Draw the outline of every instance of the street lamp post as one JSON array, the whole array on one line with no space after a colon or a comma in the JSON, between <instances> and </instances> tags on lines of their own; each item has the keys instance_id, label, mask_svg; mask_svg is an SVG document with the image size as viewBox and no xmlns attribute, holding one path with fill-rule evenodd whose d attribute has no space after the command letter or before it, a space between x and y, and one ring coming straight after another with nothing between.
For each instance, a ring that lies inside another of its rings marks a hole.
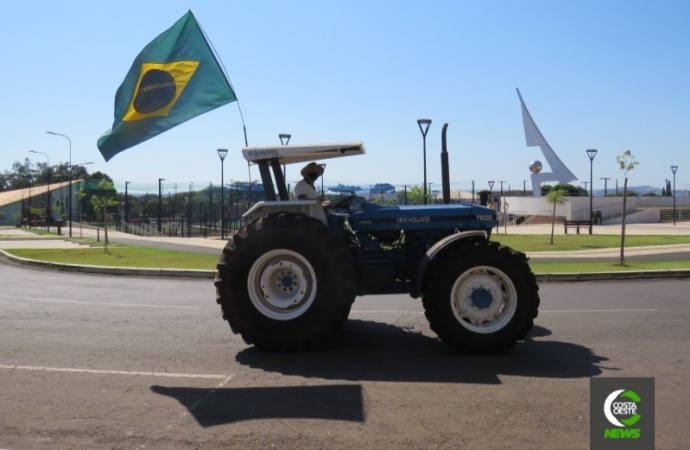
<instances>
[{"instance_id":1,"label":"street lamp post","mask_svg":"<svg viewBox=\"0 0 690 450\"><path fill-rule=\"evenodd\" d=\"M224 232L225 226L225 215L224 192L224 160L228 152L228 149L218 149L217 152L219 157L221 161L221 239L225 238Z\"/></svg>"},{"instance_id":2,"label":"street lamp post","mask_svg":"<svg viewBox=\"0 0 690 450\"><path fill-rule=\"evenodd\" d=\"M285 146L288 145L291 137L291 134L285 133L280 133L279 136L280 142L281 140L281 145ZM286 164L284 164L283 167L283 176L285 180L286 178Z\"/></svg>"},{"instance_id":3,"label":"street lamp post","mask_svg":"<svg viewBox=\"0 0 690 450\"><path fill-rule=\"evenodd\" d=\"M159 178L158 181L159 185L158 206L158 224L157 229L158 227L158 232L161 233L162 231L162 187L161 182L166 180L163 178Z\"/></svg>"},{"instance_id":4,"label":"street lamp post","mask_svg":"<svg viewBox=\"0 0 690 450\"><path fill-rule=\"evenodd\" d=\"M671 168L673 175L673 221L674 227L676 224L676 195L675 178L676 172L678 168L678 166L676 165L672 165Z\"/></svg>"},{"instance_id":5,"label":"street lamp post","mask_svg":"<svg viewBox=\"0 0 690 450\"><path fill-rule=\"evenodd\" d=\"M125 207L124 218L125 224L129 224L129 218L128 211L129 213L128 202L128 185L132 182L126 181L125 184Z\"/></svg>"},{"instance_id":6,"label":"street lamp post","mask_svg":"<svg viewBox=\"0 0 690 450\"><path fill-rule=\"evenodd\" d=\"M490 196L489 201L493 206L493 191L494 181L488 181L488 183L490 187Z\"/></svg>"},{"instance_id":7,"label":"street lamp post","mask_svg":"<svg viewBox=\"0 0 690 450\"><path fill-rule=\"evenodd\" d=\"M192 212L193 214L192 207L192 196L193 182L190 182L189 189L189 196L188 200L189 205L188 210L188 218L187 222L188 237L191 238L192 236Z\"/></svg>"},{"instance_id":8,"label":"street lamp post","mask_svg":"<svg viewBox=\"0 0 690 450\"><path fill-rule=\"evenodd\" d=\"M427 205L427 180L426 157L426 136L429 128L432 122L430 119L418 119L417 122L421 132L423 136L423 168L424 174L423 187L424 191L423 192L424 204Z\"/></svg>"},{"instance_id":9,"label":"street lamp post","mask_svg":"<svg viewBox=\"0 0 690 450\"><path fill-rule=\"evenodd\" d=\"M49 217L51 217L51 205L50 186L52 179L52 175L49 155L43 152L33 150L29 150L29 152L39 154L46 156L48 165L48 181L46 193L46 203L45 207L46 223L46 231L50 230L49 229Z\"/></svg>"},{"instance_id":10,"label":"street lamp post","mask_svg":"<svg viewBox=\"0 0 690 450\"><path fill-rule=\"evenodd\" d=\"M72 237L72 174L71 151L71 139L67 135L54 132L50 131L45 132L49 134L63 137L67 139L69 143L69 166L68 170L69 178L69 188L68 209L69 231L69 237Z\"/></svg>"},{"instance_id":11,"label":"street lamp post","mask_svg":"<svg viewBox=\"0 0 690 450\"><path fill-rule=\"evenodd\" d=\"M590 160L590 179L589 186L590 184L589 194L590 200L589 217L590 215L589 222L589 234L592 235L593 203L592 191L593 183L592 185L593 177L593 160L597 153L597 149L587 149L586 152Z\"/></svg>"},{"instance_id":12,"label":"street lamp post","mask_svg":"<svg viewBox=\"0 0 690 450\"><path fill-rule=\"evenodd\" d=\"M321 200L324 201L324 195L325 197L324 188L324 178L325 177L321 176ZM322 168L322 173L325 172L326 164L320 164L320 165Z\"/></svg>"},{"instance_id":13,"label":"street lamp post","mask_svg":"<svg viewBox=\"0 0 690 450\"><path fill-rule=\"evenodd\" d=\"M500 180L502 181L499 181L500 185L500 193L499 202L497 208L498 215L499 221L499 225L501 219L504 214L504 209L502 205L503 203L503 183L507 183L508 182L504 180ZM504 221L505 224L505 217L503 217ZM498 227L497 229L497 233L499 231Z\"/></svg>"},{"instance_id":14,"label":"street lamp post","mask_svg":"<svg viewBox=\"0 0 690 450\"><path fill-rule=\"evenodd\" d=\"M607 181L611 179L610 177L601 177L600 180L603 180L605 183L605 198L607 195Z\"/></svg>"}]
</instances>

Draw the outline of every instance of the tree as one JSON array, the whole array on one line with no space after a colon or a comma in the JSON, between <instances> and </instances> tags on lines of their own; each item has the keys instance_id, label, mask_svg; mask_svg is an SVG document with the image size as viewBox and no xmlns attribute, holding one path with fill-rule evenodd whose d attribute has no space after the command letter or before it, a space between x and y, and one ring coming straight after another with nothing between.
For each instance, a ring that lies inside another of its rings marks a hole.
<instances>
[{"instance_id":1,"label":"tree","mask_svg":"<svg viewBox=\"0 0 690 450\"><path fill-rule=\"evenodd\" d=\"M628 172L634 169L638 164L630 150L628 149L620 155L616 157L620 169L624 175L623 198L622 228L621 233L620 263L621 266L625 266L624 250L625 240L626 214L627 190Z\"/></svg>"},{"instance_id":2,"label":"tree","mask_svg":"<svg viewBox=\"0 0 690 450\"><path fill-rule=\"evenodd\" d=\"M424 193L422 187L417 185L414 185L408 190L407 194L407 198L408 204L423 204L424 200Z\"/></svg>"},{"instance_id":3,"label":"tree","mask_svg":"<svg viewBox=\"0 0 690 450\"><path fill-rule=\"evenodd\" d=\"M119 204L117 200L111 197L110 195L115 192L113 183L106 180L107 179L103 179L97 184L102 195L92 195L90 201L96 214L101 213L104 232L104 253L108 253L108 237L106 219L107 207Z\"/></svg>"},{"instance_id":4,"label":"tree","mask_svg":"<svg viewBox=\"0 0 690 450\"><path fill-rule=\"evenodd\" d=\"M553 238L554 234L555 222L556 209L557 205L561 205L569 201L565 191L561 189L550 189L545 198L546 202L553 205L552 220L552 226L550 240L550 244L553 245Z\"/></svg>"},{"instance_id":5,"label":"tree","mask_svg":"<svg viewBox=\"0 0 690 450\"><path fill-rule=\"evenodd\" d=\"M6 184L8 190L13 190L25 188L32 186L34 183L34 176L35 172L32 164L29 158L25 158L24 162L15 161L12 166L12 172L5 172Z\"/></svg>"},{"instance_id":6,"label":"tree","mask_svg":"<svg viewBox=\"0 0 690 450\"><path fill-rule=\"evenodd\" d=\"M330 187L329 190L333 192L336 192L342 195L354 195L356 192L361 190L361 186L345 185L339 183L338 185L334 187Z\"/></svg>"},{"instance_id":7,"label":"tree","mask_svg":"<svg viewBox=\"0 0 690 450\"><path fill-rule=\"evenodd\" d=\"M588 191L581 187L573 185L569 183L565 183L561 184L560 183L553 186L547 185L542 185L541 188L542 196L546 196L551 190L560 190L564 191L566 196L574 197L577 196L583 196L588 197L589 195Z\"/></svg>"}]
</instances>

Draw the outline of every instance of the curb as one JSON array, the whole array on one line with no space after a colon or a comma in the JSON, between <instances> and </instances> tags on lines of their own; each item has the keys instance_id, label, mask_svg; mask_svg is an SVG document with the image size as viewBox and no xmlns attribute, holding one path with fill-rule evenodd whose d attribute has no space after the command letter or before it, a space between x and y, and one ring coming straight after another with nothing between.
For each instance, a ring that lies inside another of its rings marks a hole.
<instances>
[{"instance_id":1,"label":"curb","mask_svg":"<svg viewBox=\"0 0 690 450\"><path fill-rule=\"evenodd\" d=\"M81 273L132 276L163 277L206 279L213 279L215 276L215 271L207 270L183 269L134 268L126 267L98 266L67 264L41 261L23 258L15 256L0 249L0 256L5 258L15 263L27 266L61 271Z\"/></svg>"},{"instance_id":2,"label":"curb","mask_svg":"<svg viewBox=\"0 0 690 450\"><path fill-rule=\"evenodd\" d=\"M203 279L215 279L215 270L175 269L137 268L66 264L33 260L15 256L0 249L0 256L19 264L33 267L79 273L100 274L128 276L165 277ZM614 272L580 273L539 273L535 274L537 282L568 282L622 280L684 278L690 278L690 269L668 269L662 270Z\"/></svg>"},{"instance_id":3,"label":"curb","mask_svg":"<svg viewBox=\"0 0 690 450\"><path fill-rule=\"evenodd\" d=\"M665 270L636 271L614 272L576 273L539 273L535 274L537 282L567 282L590 281L624 280L655 279L682 278L690 278L690 269L669 269Z\"/></svg>"}]
</instances>

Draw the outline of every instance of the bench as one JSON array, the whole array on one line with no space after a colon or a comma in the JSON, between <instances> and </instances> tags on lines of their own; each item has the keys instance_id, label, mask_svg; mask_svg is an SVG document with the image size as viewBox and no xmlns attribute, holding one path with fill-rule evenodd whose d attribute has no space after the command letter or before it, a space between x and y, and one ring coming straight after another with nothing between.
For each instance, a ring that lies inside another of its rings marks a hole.
<instances>
[{"instance_id":1,"label":"bench","mask_svg":"<svg viewBox=\"0 0 690 450\"><path fill-rule=\"evenodd\" d=\"M590 229L591 225L590 221L584 220L564 220L564 228L565 234L568 234L568 228L575 228L577 233L580 234L580 228Z\"/></svg>"}]
</instances>

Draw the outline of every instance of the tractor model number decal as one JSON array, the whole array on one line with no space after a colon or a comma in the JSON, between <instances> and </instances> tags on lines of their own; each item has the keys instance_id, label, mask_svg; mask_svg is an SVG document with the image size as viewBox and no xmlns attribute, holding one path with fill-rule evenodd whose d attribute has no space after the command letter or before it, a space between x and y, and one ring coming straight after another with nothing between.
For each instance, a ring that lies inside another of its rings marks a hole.
<instances>
[{"instance_id":1,"label":"tractor model number decal","mask_svg":"<svg viewBox=\"0 0 690 450\"><path fill-rule=\"evenodd\" d=\"M476 220L481 221L489 221L494 220L493 216L489 215L476 215Z\"/></svg>"},{"instance_id":2,"label":"tractor model number decal","mask_svg":"<svg viewBox=\"0 0 690 450\"><path fill-rule=\"evenodd\" d=\"M278 151L276 150L250 150L248 153L249 157L254 158L260 158L277 157L278 155Z\"/></svg>"},{"instance_id":3,"label":"tractor model number decal","mask_svg":"<svg viewBox=\"0 0 690 450\"><path fill-rule=\"evenodd\" d=\"M397 218L397 222L400 223L423 223L430 222L431 218L428 216L421 216L419 217L401 217Z\"/></svg>"}]
</instances>

